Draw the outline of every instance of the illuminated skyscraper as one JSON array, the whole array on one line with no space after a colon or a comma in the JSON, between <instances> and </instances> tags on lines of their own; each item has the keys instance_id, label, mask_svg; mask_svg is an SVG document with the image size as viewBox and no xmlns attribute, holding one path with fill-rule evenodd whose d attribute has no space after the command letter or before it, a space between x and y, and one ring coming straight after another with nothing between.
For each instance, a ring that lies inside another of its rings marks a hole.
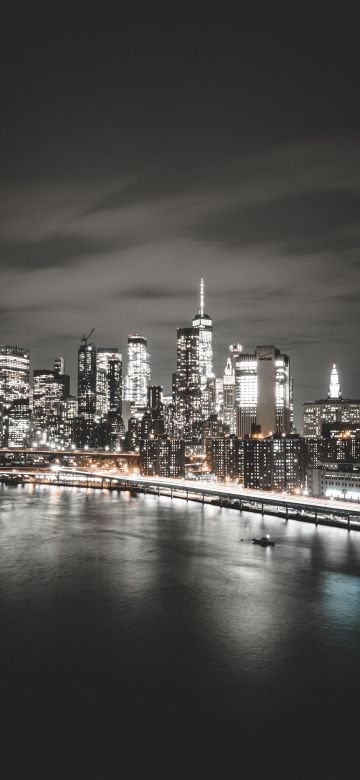
<instances>
[{"instance_id":1,"label":"illuminated skyscraper","mask_svg":"<svg viewBox=\"0 0 360 780\"><path fill-rule=\"evenodd\" d=\"M201 432L201 386L199 364L199 329L194 327L183 327L177 329L177 365L175 389L176 426L178 434L189 442L200 440Z\"/></svg>"},{"instance_id":2,"label":"illuminated skyscraper","mask_svg":"<svg viewBox=\"0 0 360 780\"><path fill-rule=\"evenodd\" d=\"M28 350L18 346L0 345L0 446L6 446L8 442L8 412L16 401L16 412L12 417L12 434L10 446L14 446L13 441L23 441L28 429L30 382L29 384L30 362L30 354ZM23 427L22 418L24 412L25 429L23 434L19 432ZM17 428L19 431L18 437Z\"/></svg>"},{"instance_id":3,"label":"illuminated skyscraper","mask_svg":"<svg viewBox=\"0 0 360 780\"><path fill-rule=\"evenodd\" d=\"M96 347L94 343L89 343L87 338L83 337L82 342L79 347L78 352L78 416L88 421L94 421L96 413L96 371L97 367L96 360Z\"/></svg>"},{"instance_id":4,"label":"illuminated skyscraper","mask_svg":"<svg viewBox=\"0 0 360 780\"><path fill-rule=\"evenodd\" d=\"M151 380L150 355L147 349L147 342L146 338L139 334L129 334L128 339L128 350L127 371L125 381L125 389L124 398L137 406L146 406L147 402L147 389Z\"/></svg>"},{"instance_id":5,"label":"illuminated skyscraper","mask_svg":"<svg viewBox=\"0 0 360 780\"><path fill-rule=\"evenodd\" d=\"M56 422L60 418L62 411L61 405L64 398L64 387L62 382L58 380L63 376L55 374L50 370L34 370L33 375L33 436L32 434L33 443L37 442L44 444L53 438L51 434L56 426Z\"/></svg>"},{"instance_id":6,"label":"illuminated skyscraper","mask_svg":"<svg viewBox=\"0 0 360 780\"><path fill-rule=\"evenodd\" d=\"M235 366L235 383L237 423L237 433L239 436L250 435L256 423L257 401L258 394L257 381L257 362L255 354L239 354L236 359Z\"/></svg>"},{"instance_id":7,"label":"illuminated skyscraper","mask_svg":"<svg viewBox=\"0 0 360 780\"><path fill-rule=\"evenodd\" d=\"M96 360L97 366L96 395L96 407L97 415L102 418L106 417L109 412L117 412L121 415L122 395L122 356L117 347L111 348L98 348Z\"/></svg>"},{"instance_id":8,"label":"illuminated skyscraper","mask_svg":"<svg viewBox=\"0 0 360 780\"><path fill-rule=\"evenodd\" d=\"M224 372L223 385L223 403L222 418L225 424L228 426L230 435L231 434L235 433L236 426L235 409L235 369L230 357L228 357Z\"/></svg>"},{"instance_id":9,"label":"illuminated skyscraper","mask_svg":"<svg viewBox=\"0 0 360 780\"><path fill-rule=\"evenodd\" d=\"M200 308L199 312L192 321L193 328L198 330L198 357L200 381L201 393L201 404L202 416L206 418L214 409L210 397L207 380L214 377L213 366L213 346L212 342L213 326L213 322L210 316L204 312L204 281L202 277L200 287Z\"/></svg>"},{"instance_id":10,"label":"illuminated skyscraper","mask_svg":"<svg viewBox=\"0 0 360 780\"><path fill-rule=\"evenodd\" d=\"M238 354L236 358L236 380L237 430L238 435L242 436L252 433L255 429L259 430L265 435L290 432L290 376L289 372L290 364L289 357L273 346L258 346L253 354Z\"/></svg>"}]
</instances>

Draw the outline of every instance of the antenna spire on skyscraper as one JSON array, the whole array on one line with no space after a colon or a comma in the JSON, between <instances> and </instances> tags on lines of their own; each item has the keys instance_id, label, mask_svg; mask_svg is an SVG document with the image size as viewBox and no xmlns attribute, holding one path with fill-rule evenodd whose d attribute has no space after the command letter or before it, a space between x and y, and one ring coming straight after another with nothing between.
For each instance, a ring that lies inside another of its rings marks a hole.
<instances>
[{"instance_id":1,"label":"antenna spire on skyscraper","mask_svg":"<svg viewBox=\"0 0 360 780\"><path fill-rule=\"evenodd\" d=\"M200 289L200 316L203 317L204 313L204 280L205 279L201 278Z\"/></svg>"}]
</instances>

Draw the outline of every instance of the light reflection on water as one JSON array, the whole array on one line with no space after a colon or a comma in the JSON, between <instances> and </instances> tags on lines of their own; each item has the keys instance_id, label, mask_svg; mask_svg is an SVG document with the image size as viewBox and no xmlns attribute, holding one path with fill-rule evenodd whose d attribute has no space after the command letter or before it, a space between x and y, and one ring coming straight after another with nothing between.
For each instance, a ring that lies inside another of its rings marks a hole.
<instances>
[{"instance_id":1,"label":"light reflection on water","mask_svg":"<svg viewBox=\"0 0 360 780\"><path fill-rule=\"evenodd\" d=\"M145 731L140 729L142 740L152 729L154 710L161 705L160 721L171 744L173 732L183 728L184 719L207 734L216 727L218 735L240 725L251 737L265 719L270 739L289 722L301 724L316 711L317 723L326 722L332 707L346 707L346 696L360 681L357 659L360 639L360 534L298 523L168 499L77 489L28 486L0 489L0 578L2 634L1 659L8 671L8 706L27 684L34 697L47 702L48 685L55 687L59 708L80 684L81 698L76 700L84 723L93 709L88 699L89 691L109 728L107 713L115 691L124 709L138 722L139 712L148 714ZM250 543L252 536L266 533L277 539L275 548L262 549ZM22 669L31 669L31 678L23 677Z\"/></svg>"}]
</instances>

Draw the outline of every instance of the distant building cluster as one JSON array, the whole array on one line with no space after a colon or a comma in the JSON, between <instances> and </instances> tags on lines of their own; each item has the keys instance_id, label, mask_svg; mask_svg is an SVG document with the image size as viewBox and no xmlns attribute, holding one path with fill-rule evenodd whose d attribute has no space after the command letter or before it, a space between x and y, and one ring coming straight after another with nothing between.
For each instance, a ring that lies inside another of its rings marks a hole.
<instances>
[{"instance_id":1,"label":"distant building cluster","mask_svg":"<svg viewBox=\"0 0 360 780\"><path fill-rule=\"evenodd\" d=\"M123 357L117 346L97 346L92 339L93 330L81 339L78 350L77 395L70 394L70 382L62 356L56 358L52 369L34 369L30 378L30 351L17 345L0 345L0 448L12 450L19 448L70 450L79 449L138 452L143 474L174 477L213 478L223 481L235 481L252 488L291 492L307 490L310 494L360 498L360 400L342 398L336 365L332 367L327 398L304 404L304 424L302 437L294 429L293 406L293 385L289 357L273 345L258 345L253 353L244 351L240 343L231 344L225 361L223 376L215 377L213 356L213 320L205 311L204 283L201 279L199 310L190 325L177 328L176 351L176 371L172 374L172 395L164 395L162 386L151 383L151 361L146 337L138 333L128 334L126 370L123 376Z\"/></svg>"}]
</instances>

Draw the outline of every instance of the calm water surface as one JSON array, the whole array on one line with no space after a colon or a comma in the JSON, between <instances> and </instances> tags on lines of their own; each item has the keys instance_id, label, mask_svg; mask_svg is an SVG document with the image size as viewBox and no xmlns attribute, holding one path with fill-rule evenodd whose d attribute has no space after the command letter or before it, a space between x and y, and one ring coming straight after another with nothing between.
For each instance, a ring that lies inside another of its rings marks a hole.
<instances>
[{"instance_id":1,"label":"calm water surface","mask_svg":"<svg viewBox=\"0 0 360 780\"><path fill-rule=\"evenodd\" d=\"M1 701L6 723L2 735L7 767L4 777L99 777L295 777L356 776L358 716L360 685L360 534L269 518L169 499L63 488L0 487L0 539ZM253 535L269 533L277 540L274 548L263 549L250 543Z\"/></svg>"}]
</instances>

